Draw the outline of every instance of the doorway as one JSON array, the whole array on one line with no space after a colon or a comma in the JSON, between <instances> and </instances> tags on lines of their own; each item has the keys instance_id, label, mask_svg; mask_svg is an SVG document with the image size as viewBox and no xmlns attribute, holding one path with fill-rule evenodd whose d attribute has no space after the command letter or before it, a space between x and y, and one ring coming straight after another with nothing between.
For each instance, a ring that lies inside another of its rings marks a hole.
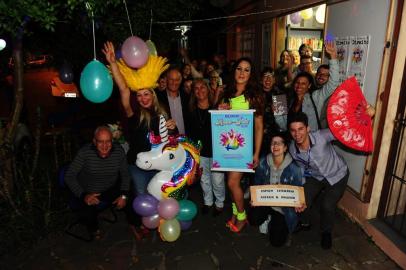
<instances>
[{"instance_id":1,"label":"doorway","mask_svg":"<svg viewBox=\"0 0 406 270\"><path fill-rule=\"evenodd\" d=\"M404 69L400 92L399 101L392 138L387 167L378 212L378 218L380 219L392 229L405 238L406 238L406 69Z\"/></svg>"}]
</instances>

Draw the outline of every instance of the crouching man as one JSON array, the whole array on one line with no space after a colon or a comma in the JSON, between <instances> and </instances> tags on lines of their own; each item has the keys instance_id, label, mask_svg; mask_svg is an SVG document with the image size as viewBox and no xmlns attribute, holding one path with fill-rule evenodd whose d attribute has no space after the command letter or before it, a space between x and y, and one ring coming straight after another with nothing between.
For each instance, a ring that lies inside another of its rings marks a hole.
<instances>
[{"instance_id":1,"label":"crouching man","mask_svg":"<svg viewBox=\"0 0 406 270\"><path fill-rule=\"evenodd\" d=\"M79 209L79 217L81 222L85 224L90 234L97 239L100 238L100 231L98 227L98 214L100 211L100 204L115 204L118 209L124 208L127 203L127 195L129 191L130 179L125 152L120 145L112 143L112 134L109 128L105 126L100 126L95 130L94 135L93 142L86 145L81 148L67 170L65 177L65 181L67 185L80 202L82 204Z\"/></svg>"},{"instance_id":2,"label":"crouching man","mask_svg":"<svg viewBox=\"0 0 406 270\"><path fill-rule=\"evenodd\" d=\"M341 156L338 155L331 143L335 138L329 129L324 129L310 132L307 115L300 111L289 119L289 130L293 140L290 145L289 150L292 157L303 170L305 179L304 189L307 208L295 209L300 212L304 210L301 216L301 229L310 229L309 212L310 208L315 198L323 191L320 209L321 247L324 249L330 249L332 245L332 232L337 204L343 195L347 185L349 174L347 165Z\"/></svg>"}]
</instances>

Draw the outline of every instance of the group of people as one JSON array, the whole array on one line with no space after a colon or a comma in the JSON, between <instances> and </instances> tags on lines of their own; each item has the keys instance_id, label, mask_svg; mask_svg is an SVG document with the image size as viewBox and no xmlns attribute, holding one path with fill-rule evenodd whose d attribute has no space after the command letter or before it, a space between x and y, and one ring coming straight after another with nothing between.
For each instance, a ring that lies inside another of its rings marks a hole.
<instances>
[{"instance_id":1,"label":"group of people","mask_svg":"<svg viewBox=\"0 0 406 270\"><path fill-rule=\"evenodd\" d=\"M90 232L98 232L95 206L102 200L108 199L120 208L126 207L127 199L147 192L147 185L157 171L145 171L134 165L138 153L151 150L148 133L159 135L159 118L163 114L169 134L184 134L194 141L201 141L200 164L202 171L200 182L203 192L203 215L211 211L214 217L223 212L227 184L231 201L232 214L226 225L231 232L238 233L246 227L249 219L252 225L267 225L271 244L275 246L284 245L294 231L310 228L309 209L316 196L322 192L321 209L321 246L327 249L331 247L335 208L345 189L349 173L346 163L336 152L331 143L334 137L323 122L323 110L327 100L339 83L338 65L336 49L333 43L326 42L325 51L330 56L329 65L320 66L315 76L302 68L293 69L294 57L286 51L282 52L280 66L274 70L268 67L263 70L261 83L257 82L255 68L250 58L239 58L234 64L227 79L223 77L225 84L220 83L221 71L214 68L210 71L205 70L206 76L192 65L186 53L182 52L191 75L187 75L176 67L168 67L164 59L158 56L151 56L145 66L136 71L128 67L123 60L116 60L114 45L106 41L103 51L120 94L121 104L125 113L129 150L127 154L118 146L112 143L112 135L107 127L100 127L96 130L93 143L83 147L73 161L66 175L66 183L85 206L83 216ZM209 110L230 110L255 109L254 120L254 139L253 164L255 172L253 184L277 184L304 185L306 204L298 208L270 207L251 207L244 202L244 192L241 186L242 172L211 172L212 154L211 121ZM132 72L137 72L143 78L135 80ZM192 77L190 86L184 83ZM132 101L132 92L137 100ZM303 57L308 59L306 52Z\"/></svg>"}]
</instances>

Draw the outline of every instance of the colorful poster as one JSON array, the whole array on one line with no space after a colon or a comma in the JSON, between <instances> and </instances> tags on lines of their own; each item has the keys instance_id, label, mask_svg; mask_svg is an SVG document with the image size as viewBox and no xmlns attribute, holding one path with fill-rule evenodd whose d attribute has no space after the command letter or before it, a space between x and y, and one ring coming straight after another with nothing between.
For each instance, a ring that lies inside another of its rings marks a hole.
<instances>
[{"instance_id":1,"label":"colorful poster","mask_svg":"<svg viewBox=\"0 0 406 270\"><path fill-rule=\"evenodd\" d=\"M349 63L348 72L347 77L355 76L362 90L363 90L364 83L366 71L367 62L369 46L370 36L354 36L350 37L349 54L350 52L349 58L350 56Z\"/></svg>"},{"instance_id":2,"label":"colorful poster","mask_svg":"<svg viewBox=\"0 0 406 270\"><path fill-rule=\"evenodd\" d=\"M339 62L339 66L340 84L346 80L347 79L348 65L349 58L348 56L350 40L349 37L336 37L335 41L337 50L337 57Z\"/></svg>"},{"instance_id":3,"label":"colorful poster","mask_svg":"<svg viewBox=\"0 0 406 270\"><path fill-rule=\"evenodd\" d=\"M253 128L254 110L211 110L212 135L213 155L212 171L229 171L254 172L253 167Z\"/></svg>"}]
</instances>

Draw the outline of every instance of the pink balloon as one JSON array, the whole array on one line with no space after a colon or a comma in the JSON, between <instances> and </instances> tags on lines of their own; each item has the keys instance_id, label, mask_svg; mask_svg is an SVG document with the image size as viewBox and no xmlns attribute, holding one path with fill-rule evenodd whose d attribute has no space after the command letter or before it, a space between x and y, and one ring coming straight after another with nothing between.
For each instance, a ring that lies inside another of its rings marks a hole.
<instances>
[{"instance_id":1,"label":"pink balloon","mask_svg":"<svg viewBox=\"0 0 406 270\"><path fill-rule=\"evenodd\" d=\"M172 219L178 214L179 210L179 205L178 201L173 198L168 198L160 201L158 205L158 213L162 218L167 219Z\"/></svg>"},{"instance_id":2,"label":"pink balloon","mask_svg":"<svg viewBox=\"0 0 406 270\"><path fill-rule=\"evenodd\" d=\"M299 13L300 12L296 12L292 14L290 14L290 20L293 24L297 24L301 21L301 17Z\"/></svg>"},{"instance_id":3,"label":"pink balloon","mask_svg":"<svg viewBox=\"0 0 406 270\"><path fill-rule=\"evenodd\" d=\"M155 214L155 215L144 217L142 217L142 223L146 228L153 229L157 228L159 224L160 218L159 214Z\"/></svg>"},{"instance_id":4,"label":"pink balloon","mask_svg":"<svg viewBox=\"0 0 406 270\"><path fill-rule=\"evenodd\" d=\"M121 50L122 56L127 65L133 68L139 68L145 65L148 59L149 55L149 50L146 44L143 40L138 37L134 36L130 36L132 37L127 38L123 44Z\"/></svg>"}]
</instances>

